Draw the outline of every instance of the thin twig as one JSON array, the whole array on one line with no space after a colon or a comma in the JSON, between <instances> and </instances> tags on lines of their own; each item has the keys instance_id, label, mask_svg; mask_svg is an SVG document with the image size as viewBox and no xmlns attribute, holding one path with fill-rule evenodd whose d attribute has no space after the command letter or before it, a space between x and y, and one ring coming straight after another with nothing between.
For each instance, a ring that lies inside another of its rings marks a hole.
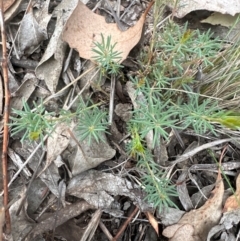
<instances>
[{"instance_id":1,"label":"thin twig","mask_svg":"<svg viewBox=\"0 0 240 241\"><path fill-rule=\"evenodd\" d=\"M211 142L204 144L186 153L182 155L176 160L170 163L173 165L174 165L178 163L182 162L188 159L196 154L201 151L206 149L214 147L214 146L222 144L226 142L229 142L235 139L231 138L226 138L228 139L224 139ZM235 138L238 140L240 140L239 138Z\"/></svg>"},{"instance_id":2,"label":"thin twig","mask_svg":"<svg viewBox=\"0 0 240 241\"><path fill-rule=\"evenodd\" d=\"M109 125L111 126L113 118L114 106L114 102L115 90L116 80L116 76L112 74L111 77L111 89L110 96L109 111Z\"/></svg>"},{"instance_id":3,"label":"thin twig","mask_svg":"<svg viewBox=\"0 0 240 241\"><path fill-rule=\"evenodd\" d=\"M42 143L40 142L32 152L25 162L23 164L14 175L10 181L8 185L8 188L18 176L23 169L30 161L37 151L39 149L42 147ZM44 142L47 140L48 136L49 135L45 135L43 139L43 143ZM2 194L2 193L0 194L1 196ZM4 193L5 195L5 192Z\"/></svg>"},{"instance_id":4,"label":"thin twig","mask_svg":"<svg viewBox=\"0 0 240 241\"><path fill-rule=\"evenodd\" d=\"M4 112L3 142L2 159L3 178L4 202L5 213L6 231L7 234L10 234L11 230L10 216L9 211L7 208L8 204L8 189L7 168L7 161L8 141L8 137L9 139L8 132L9 112L10 100L9 85L8 80L7 59L6 37L5 30L3 12L3 0L1 0L0 3L0 25L1 29L2 47L2 70L4 82L5 105Z\"/></svg>"},{"instance_id":5,"label":"thin twig","mask_svg":"<svg viewBox=\"0 0 240 241\"><path fill-rule=\"evenodd\" d=\"M139 209L137 206L128 218L123 224L116 235L112 240L113 241L117 241L123 233L126 228L128 224L132 219L138 211Z\"/></svg>"}]
</instances>

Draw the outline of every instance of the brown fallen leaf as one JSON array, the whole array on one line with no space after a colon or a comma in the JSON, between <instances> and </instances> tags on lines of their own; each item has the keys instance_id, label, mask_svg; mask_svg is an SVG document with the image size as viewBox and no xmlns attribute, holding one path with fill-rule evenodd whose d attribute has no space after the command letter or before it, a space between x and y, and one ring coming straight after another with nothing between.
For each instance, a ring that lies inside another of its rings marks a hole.
<instances>
[{"instance_id":1,"label":"brown fallen leaf","mask_svg":"<svg viewBox=\"0 0 240 241\"><path fill-rule=\"evenodd\" d=\"M17 2L14 0L6 0L4 1L3 2L3 7L4 11L5 11L15 3L13 2Z\"/></svg>"},{"instance_id":2,"label":"brown fallen leaf","mask_svg":"<svg viewBox=\"0 0 240 241\"><path fill-rule=\"evenodd\" d=\"M226 200L223 210L223 212L227 212L238 209L240 208L240 174L239 174L236 181L236 192Z\"/></svg>"},{"instance_id":3,"label":"brown fallen leaf","mask_svg":"<svg viewBox=\"0 0 240 241\"><path fill-rule=\"evenodd\" d=\"M178 223L170 226L163 230L163 235L171 239L169 241L189 240L200 241L205 241L209 232L211 228L218 224L222 214L222 202L224 191L224 186L222 180L220 171L219 171L215 189L213 191L213 196L200 208L196 210L193 210L186 214L180 219Z\"/></svg>"},{"instance_id":4,"label":"brown fallen leaf","mask_svg":"<svg viewBox=\"0 0 240 241\"><path fill-rule=\"evenodd\" d=\"M141 37L143 25L147 14L154 2L152 1L146 11L142 15L138 21L134 26L123 32L118 29L117 24L113 23L106 23L105 18L101 16L94 13L89 9L80 1L79 1L78 5L67 22L64 29L62 37L64 41L65 41L69 44L71 48L77 49L79 53L80 57L92 60L94 54L91 50L95 47L94 42L101 42L101 33L105 38L111 35L112 44L117 43L114 50L121 53L121 62L126 59L130 51L139 41Z\"/></svg>"},{"instance_id":5,"label":"brown fallen leaf","mask_svg":"<svg viewBox=\"0 0 240 241\"><path fill-rule=\"evenodd\" d=\"M4 0L3 3L4 14L4 18L5 22L7 22L11 20L18 12L18 8L19 9L21 5L24 0Z\"/></svg>"}]
</instances>

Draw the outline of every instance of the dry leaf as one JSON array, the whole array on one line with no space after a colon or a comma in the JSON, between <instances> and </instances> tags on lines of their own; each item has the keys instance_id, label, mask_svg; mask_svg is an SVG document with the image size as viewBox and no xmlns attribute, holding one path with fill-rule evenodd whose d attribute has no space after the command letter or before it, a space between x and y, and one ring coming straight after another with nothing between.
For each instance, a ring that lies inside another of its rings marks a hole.
<instances>
[{"instance_id":1,"label":"dry leaf","mask_svg":"<svg viewBox=\"0 0 240 241\"><path fill-rule=\"evenodd\" d=\"M226 200L223 210L223 212L227 212L238 209L240 208L240 174L239 174L236 181L236 190L235 194L231 196Z\"/></svg>"},{"instance_id":2,"label":"dry leaf","mask_svg":"<svg viewBox=\"0 0 240 241\"><path fill-rule=\"evenodd\" d=\"M228 14L223 14L216 12L212 14L212 15L205 19L200 22L204 23L208 23L214 25L221 25L227 27L232 27L237 20L239 16L239 14L237 14L234 16L232 16Z\"/></svg>"},{"instance_id":3,"label":"dry leaf","mask_svg":"<svg viewBox=\"0 0 240 241\"><path fill-rule=\"evenodd\" d=\"M193 210L186 214L181 218L177 224L168 227L163 231L163 235L167 237L172 241L187 240L201 241L205 241L209 232L211 228L218 224L222 214L222 200L224 192L224 187L221 176L220 171L219 172L218 177L216 182L216 186L213 192L213 197L208 200L202 207L196 210ZM190 232L190 229L193 230L193 232ZM189 227L192 226L192 229Z\"/></svg>"},{"instance_id":4,"label":"dry leaf","mask_svg":"<svg viewBox=\"0 0 240 241\"><path fill-rule=\"evenodd\" d=\"M8 155L13 162L17 167L18 169L22 167L23 163L23 162L20 156L16 153L15 153L13 149L9 148L8 149ZM32 175L27 166L25 166L22 171L22 175L23 173L24 175L28 180Z\"/></svg>"},{"instance_id":5,"label":"dry leaf","mask_svg":"<svg viewBox=\"0 0 240 241\"><path fill-rule=\"evenodd\" d=\"M219 237L221 233L221 240L231 241L235 241L237 240L235 231L236 229L235 228L239 225L240 221L240 209L239 209L224 213L219 223L219 225L217 225L211 229L209 233L206 241L209 241L216 240L212 237L216 235Z\"/></svg>"},{"instance_id":6,"label":"dry leaf","mask_svg":"<svg viewBox=\"0 0 240 241\"><path fill-rule=\"evenodd\" d=\"M47 157L46 164L42 171L37 175L40 176L53 161L66 149L69 143L70 137L69 132L66 130L69 128L67 124L65 123L59 123L52 134L50 136L47 141Z\"/></svg>"},{"instance_id":7,"label":"dry leaf","mask_svg":"<svg viewBox=\"0 0 240 241\"><path fill-rule=\"evenodd\" d=\"M240 1L232 0L225 1L221 0L211 0L213 1L205 0L200 0L202 1L196 0L181 0L177 1L177 5L176 9L175 10L175 3L176 1L169 1L167 5L174 9L174 14L176 17L181 18L185 16L187 14L193 11L200 10L206 10L210 11L219 12L223 14L229 14L233 16L237 13L239 13L240 11Z\"/></svg>"},{"instance_id":8,"label":"dry leaf","mask_svg":"<svg viewBox=\"0 0 240 241\"><path fill-rule=\"evenodd\" d=\"M65 23L67 19L71 14L76 5L77 0L73 0L71 1L67 0L63 0L58 6L55 11L57 18L56 27L45 52L39 64L36 69L36 74L39 79L44 80L47 86L51 93L55 93L56 89L62 69L63 59L64 61L66 47L66 43L61 40L61 34Z\"/></svg>"},{"instance_id":9,"label":"dry leaf","mask_svg":"<svg viewBox=\"0 0 240 241\"><path fill-rule=\"evenodd\" d=\"M73 176L75 176L80 173L93 168L97 166L103 162L111 159L115 156L116 152L107 142L107 140L105 134L103 134L102 137L104 141L102 141L98 143L94 140L93 139L90 146L87 140L86 140L79 142L78 141L71 138L70 139L69 145L65 152L63 153L64 159L67 159ZM75 138L81 135L80 134L80 133L74 129L73 134Z\"/></svg>"},{"instance_id":10,"label":"dry leaf","mask_svg":"<svg viewBox=\"0 0 240 241\"><path fill-rule=\"evenodd\" d=\"M20 215L16 215L20 205L21 205L24 197L25 196L26 188L24 188L19 192L18 193L18 197L17 201L14 202L9 209L10 216L11 218L11 228L12 240L20 240L18 241L24 240L24 238L27 234L32 228L33 224L34 224L33 221L27 218L26 215L25 211L23 210L18 214ZM25 209L26 211L27 202L25 202L23 209Z\"/></svg>"},{"instance_id":11,"label":"dry leaf","mask_svg":"<svg viewBox=\"0 0 240 241\"><path fill-rule=\"evenodd\" d=\"M120 62L127 58L130 51L139 41L141 37L143 25L147 14L149 10L153 3L152 1L148 8L135 25L124 32L120 31L115 23L106 23L105 18L101 16L94 13L90 10L80 1L79 1L78 5L69 19L65 27L63 34L63 40L69 44L71 48L75 48L79 53L80 57L87 59L91 59L95 55L91 50L95 47L93 42L101 42L101 33L106 38L111 35L111 40L113 44L117 43L115 47L115 51L121 52L121 60Z\"/></svg>"},{"instance_id":12,"label":"dry leaf","mask_svg":"<svg viewBox=\"0 0 240 241\"><path fill-rule=\"evenodd\" d=\"M27 239L23 239L25 240L32 241L36 237L41 234L50 230L52 230L60 225L73 218L90 209L94 209L94 207L86 202L84 201L80 201L73 204L69 205L62 209L58 211L57 218L56 220L56 216L51 214L49 217L36 224L34 228L32 229L30 234L29 234Z\"/></svg>"},{"instance_id":13,"label":"dry leaf","mask_svg":"<svg viewBox=\"0 0 240 241\"><path fill-rule=\"evenodd\" d=\"M20 25L18 37L16 43L18 50L18 54L20 57L24 55L25 54L29 55L33 53L43 40L46 40L48 37L46 29L43 29L38 23L35 18L33 14L33 9L26 14L24 16Z\"/></svg>"},{"instance_id":14,"label":"dry leaf","mask_svg":"<svg viewBox=\"0 0 240 241\"><path fill-rule=\"evenodd\" d=\"M7 0L3 1L3 8L5 12L13 3L14 5L15 0Z\"/></svg>"},{"instance_id":15,"label":"dry leaf","mask_svg":"<svg viewBox=\"0 0 240 241\"><path fill-rule=\"evenodd\" d=\"M156 232L159 237L159 232L158 223L154 216L153 217L152 213L148 212L145 212L145 214L147 217L150 223Z\"/></svg>"},{"instance_id":16,"label":"dry leaf","mask_svg":"<svg viewBox=\"0 0 240 241\"><path fill-rule=\"evenodd\" d=\"M9 21L17 14L20 7L20 6L24 0L5 0L3 1L4 7L4 18L5 22L8 22Z\"/></svg>"},{"instance_id":17,"label":"dry leaf","mask_svg":"<svg viewBox=\"0 0 240 241\"><path fill-rule=\"evenodd\" d=\"M19 110L20 110L23 108L23 104L22 100L27 101L30 97L36 88L37 85L39 81L36 76L32 73L27 73L24 77L23 82L16 91L12 94L13 96L11 99L10 108L12 111L12 108ZM11 115L13 115L12 113Z\"/></svg>"},{"instance_id":18,"label":"dry leaf","mask_svg":"<svg viewBox=\"0 0 240 241\"><path fill-rule=\"evenodd\" d=\"M112 174L94 170L89 170L78 175L72 178L69 182L67 189L67 194L83 199L89 203L97 208L102 208L107 209L111 208L114 201L113 196L125 196L129 198L140 207L141 210L146 211L153 210L149 208L151 204L147 204L144 200L144 197L141 192L136 192L133 190L138 190L139 188L137 185L133 184L124 178L119 177Z\"/></svg>"}]
</instances>

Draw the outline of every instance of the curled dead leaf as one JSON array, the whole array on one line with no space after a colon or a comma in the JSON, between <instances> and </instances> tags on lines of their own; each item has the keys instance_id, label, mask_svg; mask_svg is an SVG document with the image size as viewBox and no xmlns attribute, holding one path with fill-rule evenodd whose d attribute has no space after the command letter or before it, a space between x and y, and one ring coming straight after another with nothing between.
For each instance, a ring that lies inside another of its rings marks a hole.
<instances>
[{"instance_id":1,"label":"curled dead leaf","mask_svg":"<svg viewBox=\"0 0 240 241\"><path fill-rule=\"evenodd\" d=\"M205 241L209 232L219 221L221 217L222 213L222 202L224 191L224 185L221 177L220 170L219 172L215 188L213 191L213 196L200 208L196 210L193 210L187 213L180 219L178 223L168 227L163 231L163 235L170 238L171 241L188 240L201 241ZM194 232L190 232L191 229Z\"/></svg>"}]
</instances>

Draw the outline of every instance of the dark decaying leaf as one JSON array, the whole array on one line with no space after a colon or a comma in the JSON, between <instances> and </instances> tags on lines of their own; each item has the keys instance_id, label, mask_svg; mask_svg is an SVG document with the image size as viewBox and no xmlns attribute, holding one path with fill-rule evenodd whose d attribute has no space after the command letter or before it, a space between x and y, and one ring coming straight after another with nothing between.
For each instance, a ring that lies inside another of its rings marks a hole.
<instances>
[{"instance_id":1,"label":"dark decaying leaf","mask_svg":"<svg viewBox=\"0 0 240 241\"><path fill-rule=\"evenodd\" d=\"M50 217L47 218L41 221L32 229L27 238L28 241L30 241L34 239L38 235L53 229L73 218L90 209L95 209L95 207L91 205L84 201L80 201L70 205L66 206L65 208L58 211L56 222L55 221L56 216L51 213Z\"/></svg>"}]
</instances>

